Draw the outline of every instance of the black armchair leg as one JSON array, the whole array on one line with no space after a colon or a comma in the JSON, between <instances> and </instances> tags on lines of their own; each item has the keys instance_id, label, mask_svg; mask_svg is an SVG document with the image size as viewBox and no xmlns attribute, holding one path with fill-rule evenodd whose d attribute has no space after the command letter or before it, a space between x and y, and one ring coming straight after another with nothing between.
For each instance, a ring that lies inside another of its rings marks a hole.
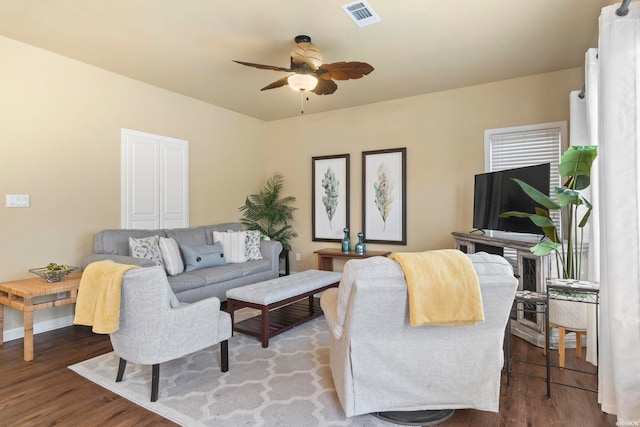
<instances>
[{"instance_id":1,"label":"black armchair leg","mask_svg":"<svg viewBox=\"0 0 640 427\"><path fill-rule=\"evenodd\" d=\"M158 397L159 379L159 364L156 364L152 365L152 375L151 396L151 402L153 402L157 401Z\"/></svg>"},{"instance_id":2,"label":"black armchair leg","mask_svg":"<svg viewBox=\"0 0 640 427\"><path fill-rule=\"evenodd\" d=\"M121 358L119 360L119 365L117 373L116 382L118 382L122 381L125 369L127 362L125 359Z\"/></svg>"},{"instance_id":3,"label":"black armchair leg","mask_svg":"<svg viewBox=\"0 0 640 427\"><path fill-rule=\"evenodd\" d=\"M228 340L225 340L220 343L221 365L221 371L223 372L227 372L229 368L228 361Z\"/></svg>"}]
</instances>

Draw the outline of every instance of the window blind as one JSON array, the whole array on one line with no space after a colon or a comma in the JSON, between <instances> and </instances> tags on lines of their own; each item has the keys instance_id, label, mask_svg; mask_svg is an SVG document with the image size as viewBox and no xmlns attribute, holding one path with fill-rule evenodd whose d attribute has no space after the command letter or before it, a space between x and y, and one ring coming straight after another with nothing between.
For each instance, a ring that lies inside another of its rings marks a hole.
<instances>
[{"instance_id":1,"label":"window blind","mask_svg":"<svg viewBox=\"0 0 640 427\"><path fill-rule=\"evenodd\" d=\"M560 178L558 170L563 142L566 137L566 122L557 122L507 128L485 130L485 160L487 172L498 171L508 169L535 165L543 163L550 163L550 186L549 193L552 199L556 200L555 195L555 188L560 186ZM551 218L559 229L560 226L560 211L551 211Z\"/></svg>"}]
</instances>

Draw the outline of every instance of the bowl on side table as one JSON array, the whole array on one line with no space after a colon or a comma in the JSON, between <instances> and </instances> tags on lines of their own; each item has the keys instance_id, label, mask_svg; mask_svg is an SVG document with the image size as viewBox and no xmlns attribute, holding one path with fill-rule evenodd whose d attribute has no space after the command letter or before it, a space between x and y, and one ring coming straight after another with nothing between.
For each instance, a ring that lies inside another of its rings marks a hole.
<instances>
[{"instance_id":1,"label":"bowl on side table","mask_svg":"<svg viewBox=\"0 0 640 427\"><path fill-rule=\"evenodd\" d=\"M76 271L80 268L71 266L65 265L63 266L57 266L60 267L56 269L52 269L49 267L45 267L30 269L28 271L37 275L42 278L47 282L51 283L63 281L64 276Z\"/></svg>"}]
</instances>

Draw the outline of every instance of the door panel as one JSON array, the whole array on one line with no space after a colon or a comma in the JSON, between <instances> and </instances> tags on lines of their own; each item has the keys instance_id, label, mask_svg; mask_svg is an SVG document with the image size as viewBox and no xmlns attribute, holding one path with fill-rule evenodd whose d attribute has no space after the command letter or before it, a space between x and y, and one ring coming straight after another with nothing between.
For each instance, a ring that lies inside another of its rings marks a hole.
<instances>
[{"instance_id":1,"label":"door panel","mask_svg":"<svg viewBox=\"0 0 640 427\"><path fill-rule=\"evenodd\" d=\"M189 227L189 183L188 142L172 138L125 129L122 129L122 228L152 229Z\"/></svg>"}]
</instances>

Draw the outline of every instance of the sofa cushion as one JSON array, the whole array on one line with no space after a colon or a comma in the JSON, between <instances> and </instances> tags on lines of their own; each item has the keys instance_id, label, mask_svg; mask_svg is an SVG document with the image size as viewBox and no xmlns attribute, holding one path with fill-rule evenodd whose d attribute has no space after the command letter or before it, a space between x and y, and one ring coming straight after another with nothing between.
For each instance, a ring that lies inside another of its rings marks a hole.
<instances>
[{"instance_id":1,"label":"sofa cushion","mask_svg":"<svg viewBox=\"0 0 640 427\"><path fill-rule=\"evenodd\" d=\"M232 263L242 263L247 261L246 252L246 237L244 233L230 232L223 232L213 231L213 238L214 242L221 242L227 262Z\"/></svg>"},{"instance_id":2,"label":"sofa cushion","mask_svg":"<svg viewBox=\"0 0 640 427\"><path fill-rule=\"evenodd\" d=\"M159 245L159 236L157 235L148 237L138 238L129 237L129 246L131 257L149 259L154 262L154 264L164 267L164 264Z\"/></svg>"},{"instance_id":3,"label":"sofa cushion","mask_svg":"<svg viewBox=\"0 0 640 427\"><path fill-rule=\"evenodd\" d=\"M94 252L98 254L112 254L129 256L129 237L139 238L146 237L150 237L156 235L160 237L166 237L164 230L149 230L127 229L120 229L116 230L103 230L97 233L94 237Z\"/></svg>"},{"instance_id":4,"label":"sofa cushion","mask_svg":"<svg viewBox=\"0 0 640 427\"><path fill-rule=\"evenodd\" d=\"M268 271L272 269L272 264L270 260L266 259L261 259L259 260L254 260L239 264L242 268L242 276L248 276Z\"/></svg>"},{"instance_id":5,"label":"sofa cushion","mask_svg":"<svg viewBox=\"0 0 640 427\"><path fill-rule=\"evenodd\" d=\"M185 264L185 271L189 272L204 268L225 265L227 264L223 250L222 244L219 242L212 245L206 245L195 247L181 244L180 246Z\"/></svg>"},{"instance_id":6,"label":"sofa cushion","mask_svg":"<svg viewBox=\"0 0 640 427\"><path fill-rule=\"evenodd\" d=\"M159 237L159 245L167 274L173 276L182 273L185 269L179 247L176 241L172 238Z\"/></svg>"},{"instance_id":7,"label":"sofa cushion","mask_svg":"<svg viewBox=\"0 0 640 427\"><path fill-rule=\"evenodd\" d=\"M228 265L205 268L188 273L202 277L208 285L225 282L231 280L243 277L243 271L242 264L226 264Z\"/></svg>"},{"instance_id":8,"label":"sofa cushion","mask_svg":"<svg viewBox=\"0 0 640 427\"><path fill-rule=\"evenodd\" d=\"M180 245L185 245L189 246L194 247L204 246L208 244L212 244L212 242L207 242L205 233L206 231L205 227L196 227L192 228L188 228L174 229L166 230L167 237L173 238Z\"/></svg>"},{"instance_id":9,"label":"sofa cushion","mask_svg":"<svg viewBox=\"0 0 640 427\"><path fill-rule=\"evenodd\" d=\"M180 274L175 276L168 276L167 278L172 289L174 293L178 294L185 291L206 286L207 284L206 280L201 276L195 274L191 272L184 272Z\"/></svg>"}]
</instances>

